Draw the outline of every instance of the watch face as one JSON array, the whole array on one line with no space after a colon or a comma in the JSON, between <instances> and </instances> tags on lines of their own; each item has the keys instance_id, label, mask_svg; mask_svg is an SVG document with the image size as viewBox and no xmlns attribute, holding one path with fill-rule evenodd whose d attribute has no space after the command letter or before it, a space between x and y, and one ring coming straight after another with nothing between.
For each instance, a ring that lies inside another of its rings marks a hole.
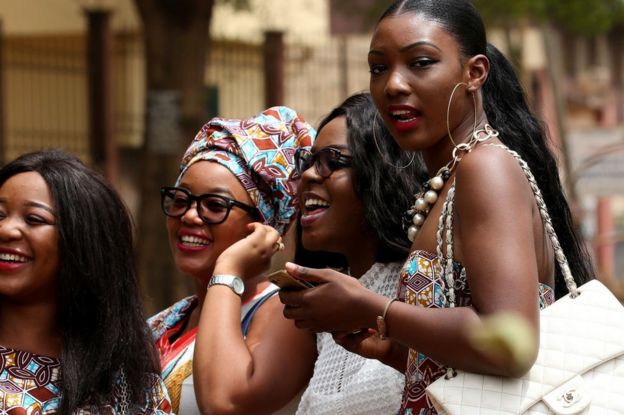
<instances>
[{"instance_id":1,"label":"watch face","mask_svg":"<svg viewBox=\"0 0 624 415\"><path fill-rule=\"evenodd\" d=\"M239 278L235 278L232 282L232 287L237 294L242 295L244 291L244 285L243 281Z\"/></svg>"}]
</instances>

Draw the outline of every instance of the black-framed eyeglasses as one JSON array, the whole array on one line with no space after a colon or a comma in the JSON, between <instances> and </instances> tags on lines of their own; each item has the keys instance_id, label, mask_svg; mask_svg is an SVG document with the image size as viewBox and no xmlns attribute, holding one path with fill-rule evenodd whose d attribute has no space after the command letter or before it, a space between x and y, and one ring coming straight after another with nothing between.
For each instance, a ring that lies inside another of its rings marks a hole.
<instances>
[{"instance_id":1,"label":"black-framed eyeglasses","mask_svg":"<svg viewBox=\"0 0 624 415\"><path fill-rule=\"evenodd\" d=\"M218 194L213 194L209 193L200 195L195 195L183 188L175 187L161 187L161 206L164 214L170 217L180 217L186 213L191 207L194 201L196 203L198 215L205 224L219 224L224 222L227 218L232 208L237 207L244 210L254 218L258 218L258 213L257 208L232 199Z\"/></svg>"},{"instance_id":2,"label":"black-framed eyeglasses","mask_svg":"<svg viewBox=\"0 0 624 415\"><path fill-rule=\"evenodd\" d=\"M299 148L295 153L295 167L298 174L300 175L314 165L317 173L324 179L328 178L335 170L351 166L352 156L342 154L339 149L331 147L326 147L314 153L305 148Z\"/></svg>"}]
</instances>

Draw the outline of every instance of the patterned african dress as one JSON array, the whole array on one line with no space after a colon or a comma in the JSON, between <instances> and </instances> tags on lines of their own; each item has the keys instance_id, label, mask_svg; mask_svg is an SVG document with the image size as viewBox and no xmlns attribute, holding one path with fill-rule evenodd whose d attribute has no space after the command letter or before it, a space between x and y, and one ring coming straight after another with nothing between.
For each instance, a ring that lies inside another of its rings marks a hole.
<instances>
[{"instance_id":1,"label":"patterned african dress","mask_svg":"<svg viewBox=\"0 0 624 415\"><path fill-rule=\"evenodd\" d=\"M437 255L424 251L415 250L410 254L401 272L398 298L405 303L430 308L444 308L446 305L444 277L438 273L436 265L438 260ZM446 373L447 367L410 348L405 376L405 387L401 407L399 414L410 415L436 415L437 412L427 397L425 391L426 387ZM454 274L456 302L458 307L471 305L471 293L467 281L465 270L461 264L454 262ZM539 284L539 304L541 309L555 301L553 290L545 284Z\"/></svg>"},{"instance_id":2,"label":"patterned african dress","mask_svg":"<svg viewBox=\"0 0 624 415\"><path fill-rule=\"evenodd\" d=\"M4 347L0 345L0 415L35 415L56 414L60 405L61 365L59 359ZM171 407L167 393L161 380L157 376L153 376L152 388L146 392L146 404L142 407L131 408L130 414L146 414L162 415L171 413ZM77 412L83 414L95 413L112 415L121 413L118 403L93 410L82 409Z\"/></svg>"},{"instance_id":3,"label":"patterned african dress","mask_svg":"<svg viewBox=\"0 0 624 415\"><path fill-rule=\"evenodd\" d=\"M179 332L183 331L193 310L198 306L198 300L196 296L190 296L177 302L171 306L148 319L148 324L161 359L161 374L171 398L172 406L175 413L186 415L199 414L199 409L196 402L192 374L193 358L197 329L196 327L179 336ZM241 305L241 326L244 334L246 334L254 314L263 303L277 293L278 287L272 284Z\"/></svg>"}]
</instances>

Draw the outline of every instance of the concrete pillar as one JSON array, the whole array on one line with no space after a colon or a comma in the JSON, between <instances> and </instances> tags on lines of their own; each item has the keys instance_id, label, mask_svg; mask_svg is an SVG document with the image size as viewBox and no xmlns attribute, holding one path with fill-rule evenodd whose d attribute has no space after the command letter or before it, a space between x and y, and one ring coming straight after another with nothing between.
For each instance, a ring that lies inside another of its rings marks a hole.
<instances>
[{"instance_id":1,"label":"concrete pillar","mask_svg":"<svg viewBox=\"0 0 624 415\"><path fill-rule=\"evenodd\" d=\"M114 137L113 127L112 90L112 33L110 25L111 12L108 10L99 9L85 11L87 19L87 70L88 86L90 151L93 165L102 171L108 180L114 184L117 180L117 149Z\"/></svg>"},{"instance_id":2,"label":"concrete pillar","mask_svg":"<svg viewBox=\"0 0 624 415\"><path fill-rule=\"evenodd\" d=\"M263 52L264 70L265 96L265 104L266 108L278 105L283 105L285 100L284 79L284 66L285 61L284 56L284 47L283 32L275 31L267 31L264 35L264 48Z\"/></svg>"},{"instance_id":3,"label":"concrete pillar","mask_svg":"<svg viewBox=\"0 0 624 415\"><path fill-rule=\"evenodd\" d=\"M4 53L3 43L4 39L4 35L2 21L0 18L0 164L3 164L5 160L5 144L6 140L5 135L5 127L4 120L5 122L4 103L5 96L4 93L4 70L5 66Z\"/></svg>"}]
</instances>

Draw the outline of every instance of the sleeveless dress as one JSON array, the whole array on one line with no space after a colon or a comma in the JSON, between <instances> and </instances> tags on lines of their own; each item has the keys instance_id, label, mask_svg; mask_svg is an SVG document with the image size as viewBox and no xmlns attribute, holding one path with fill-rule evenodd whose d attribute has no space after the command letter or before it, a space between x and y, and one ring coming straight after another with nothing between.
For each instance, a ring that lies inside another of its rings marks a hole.
<instances>
[{"instance_id":1,"label":"sleeveless dress","mask_svg":"<svg viewBox=\"0 0 624 415\"><path fill-rule=\"evenodd\" d=\"M420 249L412 252L405 263L401 272L398 297L400 301L410 304L430 308L446 308L445 285L442 275L438 275L437 266L438 256ZM425 388L430 384L446 373L446 367L425 355L410 348L409 352L405 376L405 387L399 414L410 415L436 415L437 412L425 394ZM472 305L471 294L467 281L465 269L460 263L454 262L454 285L457 307ZM555 301L554 292L550 287L544 284L539 284L539 304L541 310Z\"/></svg>"},{"instance_id":2,"label":"sleeveless dress","mask_svg":"<svg viewBox=\"0 0 624 415\"><path fill-rule=\"evenodd\" d=\"M404 382L403 374L375 359L368 359L348 351L336 343L330 333L320 333L316 335L318 356L315 363L314 372L309 384L302 397L296 415L319 415L352 414L367 415L394 414L400 406ZM391 298L396 295L401 262L393 263L375 263L359 280L362 285L377 293Z\"/></svg>"},{"instance_id":3,"label":"sleeveless dress","mask_svg":"<svg viewBox=\"0 0 624 415\"><path fill-rule=\"evenodd\" d=\"M175 336L179 331L183 330L193 310L197 307L198 301L197 296L189 296L177 302L171 306L148 319L148 325L152 332L152 336L160 356L162 377L171 397L172 408L175 413L186 415L199 415L199 409L196 402L193 382L192 369L197 328L192 329L172 342L169 339ZM266 288L258 293L241 305L241 328L245 336L252 319L258 309L263 303L276 294L279 288L271 284ZM291 413L295 410L291 409Z\"/></svg>"}]
</instances>

